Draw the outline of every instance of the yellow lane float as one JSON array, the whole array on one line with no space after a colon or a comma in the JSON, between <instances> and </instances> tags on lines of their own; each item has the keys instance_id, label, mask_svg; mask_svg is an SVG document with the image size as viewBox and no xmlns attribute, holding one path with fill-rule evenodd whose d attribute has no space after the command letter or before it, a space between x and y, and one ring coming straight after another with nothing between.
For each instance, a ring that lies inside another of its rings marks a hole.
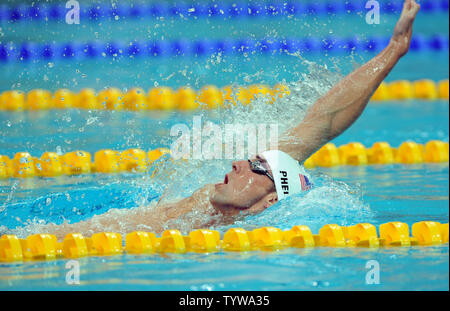
<instances>
[{"instance_id":1,"label":"yellow lane float","mask_svg":"<svg viewBox=\"0 0 450 311\"><path fill-rule=\"evenodd\" d=\"M291 91L286 84L277 84L272 87L262 84L254 84L247 86L225 86L221 89L213 85L206 85L197 91L187 86L180 87L176 92L169 87L158 87L152 88L147 92L137 86L125 92L113 87L104 89L96 93L94 89L86 88L76 93L66 89L58 89L53 94L47 90L37 89L25 93L19 90L4 91L0 96L0 110L9 110L13 111L28 110L60 109L67 108L90 109L125 110L134 111L159 110L194 110L198 108L214 109L223 106L227 102L227 107L235 105L239 102L244 105L248 105L253 100L257 98L266 98L268 103L272 103L281 98L290 95ZM390 82L382 82L372 96L371 101L389 101L417 99L430 101L439 99L444 100L449 100L449 79L437 82L427 79L412 81L402 80Z\"/></svg>"},{"instance_id":2,"label":"yellow lane float","mask_svg":"<svg viewBox=\"0 0 450 311\"><path fill-rule=\"evenodd\" d=\"M158 148L147 152L137 148L132 148L124 151L118 151L107 149L97 151L94 155L94 163L91 162L91 154L84 151L75 151L60 155L53 152L45 152L40 159L33 157L27 152L16 153L12 159L5 155L0 155L0 178L23 178L39 176L44 177L56 177L62 175L71 175L86 174L91 172L106 173L132 172L141 173L148 171L154 162L166 154L170 155L170 150L166 148ZM337 147L332 143L328 143L313 154L303 163L306 168L323 167L331 167L341 165L351 165L355 166L364 165L411 164L430 163L443 163L449 161L449 142L431 140L424 145L413 142L404 142L397 148L393 148L386 142L377 142L367 149L362 143L354 142Z\"/></svg>"},{"instance_id":3,"label":"yellow lane float","mask_svg":"<svg viewBox=\"0 0 450 311\"><path fill-rule=\"evenodd\" d=\"M200 253L211 253L223 251L239 252L258 251L276 251L288 248L337 247L341 248L364 247L368 248L421 246L436 245L448 243L449 231L449 224L430 221L421 221L413 224L410 231L408 224L401 222L392 222L381 224L379 228L379 236L375 226L369 223L362 223L349 226L341 226L337 224L328 224L319 229L319 234L312 234L309 226L299 225L284 231L274 227L263 227L248 231L242 228L232 228L225 232L222 239L218 231L207 229L200 229L192 231L185 237L179 230L173 229L165 230L159 238L152 232L137 231L126 234L124 242L121 234L112 232L98 232L89 237L85 237L79 233L73 233L67 234L62 242L58 242L55 235L45 233L30 235L25 239L21 239L14 235L3 235L0 239L0 261L11 262L30 260L49 260L59 258L77 258L87 256L98 256L119 255L124 253L133 254L143 254L174 253L179 254L195 252Z\"/></svg>"}]
</instances>

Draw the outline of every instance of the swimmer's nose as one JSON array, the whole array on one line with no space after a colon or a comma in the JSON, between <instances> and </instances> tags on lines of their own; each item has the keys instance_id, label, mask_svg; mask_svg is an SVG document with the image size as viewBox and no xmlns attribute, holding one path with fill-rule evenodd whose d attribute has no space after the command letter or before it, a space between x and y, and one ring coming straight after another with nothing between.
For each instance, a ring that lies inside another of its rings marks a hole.
<instances>
[{"instance_id":1,"label":"swimmer's nose","mask_svg":"<svg viewBox=\"0 0 450 311\"><path fill-rule=\"evenodd\" d=\"M239 173L241 170L241 168L239 162L233 162L232 165L232 169L235 173Z\"/></svg>"}]
</instances>

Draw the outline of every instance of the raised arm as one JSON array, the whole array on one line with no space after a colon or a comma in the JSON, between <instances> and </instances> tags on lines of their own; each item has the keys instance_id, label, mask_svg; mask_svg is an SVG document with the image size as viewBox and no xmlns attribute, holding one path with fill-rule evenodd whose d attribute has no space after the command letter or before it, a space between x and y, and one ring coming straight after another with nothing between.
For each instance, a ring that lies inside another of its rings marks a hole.
<instances>
[{"instance_id":1,"label":"raised arm","mask_svg":"<svg viewBox=\"0 0 450 311\"><path fill-rule=\"evenodd\" d=\"M394 29L394 33L387 47L371 60L344 78L313 104L308 110L302 122L298 125L288 130L279 140L279 149L289 154L294 158L301 162L305 161L308 157L326 143L339 135L355 122L366 106L372 95L383 80L389 73L401 57L406 54L409 48L412 31L412 26L416 15L420 7L414 0L405 0L401 15Z\"/></svg>"}]
</instances>

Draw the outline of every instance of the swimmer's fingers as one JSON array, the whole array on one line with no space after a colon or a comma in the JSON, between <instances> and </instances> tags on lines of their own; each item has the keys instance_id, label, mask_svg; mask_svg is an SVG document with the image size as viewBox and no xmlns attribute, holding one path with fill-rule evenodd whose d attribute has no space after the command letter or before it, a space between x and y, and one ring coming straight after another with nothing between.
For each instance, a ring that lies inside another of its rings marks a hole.
<instances>
[{"instance_id":1,"label":"swimmer's fingers","mask_svg":"<svg viewBox=\"0 0 450 311\"><path fill-rule=\"evenodd\" d=\"M393 35L391 40L395 45L398 51L400 57L406 54L409 48L410 43L412 34L413 23L418 11L419 11L420 7L414 0L405 0L402 12L396 25L394 29Z\"/></svg>"},{"instance_id":2,"label":"swimmer's fingers","mask_svg":"<svg viewBox=\"0 0 450 311\"><path fill-rule=\"evenodd\" d=\"M418 12L420 8L420 5L418 4L413 0L405 0L402 11L401 16L406 16L411 19L414 19Z\"/></svg>"}]
</instances>

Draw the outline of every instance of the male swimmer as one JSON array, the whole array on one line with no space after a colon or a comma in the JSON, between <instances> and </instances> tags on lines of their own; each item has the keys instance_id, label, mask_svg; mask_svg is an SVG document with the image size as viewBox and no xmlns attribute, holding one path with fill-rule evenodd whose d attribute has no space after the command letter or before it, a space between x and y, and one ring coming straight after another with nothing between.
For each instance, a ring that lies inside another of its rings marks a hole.
<instances>
[{"instance_id":1,"label":"male swimmer","mask_svg":"<svg viewBox=\"0 0 450 311\"><path fill-rule=\"evenodd\" d=\"M125 219L119 215L117 210L111 210L104 214L95 216L88 220L73 224L47 225L48 231L57 235L60 240L69 232L79 232L87 235L102 231L112 231L123 232L125 227L137 230L144 228L159 234L167 228L167 222L192 212L211 215L214 220L207 223L200 221L201 217L192 217L192 228L204 228L216 223L231 224L237 215L244 210L249 213L260 213L278 201L308 188L308 180L303 176L300 164L323 145L342 133L360 116L376 89L400 59L409 49L413 23L420 6L413 0L405 0L402 11L388 46L368 62L345 77L309 108L303 120L296 126L283 133L279 140L279 149L266 151L249 160L233 162L231 171L225 175L223 183L205 186L195 192L191 196L174 203L159 204L156 208L141 208L130 210Z\"/></svg>"}]
</instances>

